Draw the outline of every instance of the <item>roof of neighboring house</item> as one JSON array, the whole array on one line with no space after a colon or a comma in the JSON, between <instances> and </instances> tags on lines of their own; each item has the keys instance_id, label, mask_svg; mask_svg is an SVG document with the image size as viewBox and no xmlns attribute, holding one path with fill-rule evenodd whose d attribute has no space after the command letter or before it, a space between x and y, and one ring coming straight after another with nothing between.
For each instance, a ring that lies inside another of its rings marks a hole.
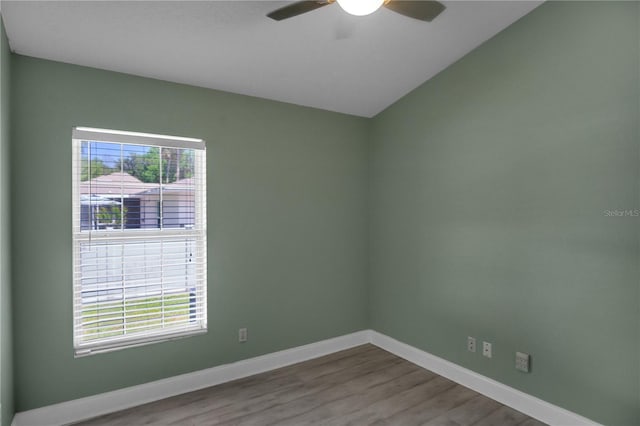
<instances>
[{"instance_id":1,"label":"roof of neighboring house","mask_svg":"<svg viewBox=\"0 0 640 426\"><path fill-rule=\"evenodd\" d=\"M195 191L195 182L194 178L185 178L171 183L162 185L163 193L174 192ZM153 184L153 186L145 190L145 194L151 194L158 193L159 189L158 185Z\"/></svg>"},{"instance_id":2,"label":"roof of neighboring house","mask_svg":"<svg viewBox=\"0 0 640 426\"><path fill-rule=\"evenodd\" d=\"M84 182L80 182L80 193L84 194L99 195L108 197L110 196L128 196L147 191L154 188L158 188L159 184L145 183L127 173L115 172L108 175L100 176Z\"/></svg>"},{"instance_id":3,"label":"roof of neighboring house","mask_svg":"<svg viewBox=\"0 0 640 426\"><path fill-rule=\"evenodd\" d=\"M190 188L194 186L195 182L194 183L194 178L190 177L192 178L187 178L181 179L169 184L166 184L165 187L186 187Z\"/></svg>"}]
</instances>

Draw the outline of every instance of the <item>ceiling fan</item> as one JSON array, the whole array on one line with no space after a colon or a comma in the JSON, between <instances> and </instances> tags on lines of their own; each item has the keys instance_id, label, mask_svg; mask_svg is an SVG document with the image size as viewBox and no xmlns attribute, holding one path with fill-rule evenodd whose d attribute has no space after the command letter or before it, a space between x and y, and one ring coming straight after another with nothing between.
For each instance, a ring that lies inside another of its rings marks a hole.
<instances>
[{"instance_id":1,"label":"ceiling fan","mask_svg":"<svg viewBox=\"0 0 640 426\"><path fill-rule=\"evenodd\" d=\"M267 14L269 18L279 21L300 15L337 2L346 12L353 15L362 16L372 13L383 6L402 15L416 19L430 22L442 12L445 8L443 4L434 0L313 0L311 1L298 1Z\"/></svg>"}]
</instances>

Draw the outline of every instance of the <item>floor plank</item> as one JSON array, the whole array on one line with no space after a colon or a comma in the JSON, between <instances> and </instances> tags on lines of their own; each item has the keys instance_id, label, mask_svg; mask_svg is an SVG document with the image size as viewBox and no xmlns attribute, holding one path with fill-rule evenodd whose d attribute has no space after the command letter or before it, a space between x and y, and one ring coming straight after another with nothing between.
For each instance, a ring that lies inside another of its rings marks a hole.
<instances>
[{"instance_id":1,"label":"floor plank","mask_svg":"<svg viewBox=\"0 0 640 426\"><path fill-rule=\"evenodd\" d=\"M500 408L485 418L474 424L474 426L493 426L497 425L504 426L516 426L521 424L529 418L525 415L509 407L501 406Z\"/></svg>"},{"instance_id":2,"label":"floor plank","mask_svg":"<svg viewBox=\"0 0 640 426\"><path fill-rule=\"evenodd\" d=\"M372 345L368 344L272 371L88 420L77 424L81 426L177 425L184 426L216 425L225 426L252 426L275 425L290 426L319 424L331 426L366 425L385 426L389 425L468 426L544 426L540 422L462 386L406 361Z\"/></svg>"},{"instance_id":3,"label":"floor plank","mask_svg":"<svg viewBox=\"0 0 640 426\"><path fill-rule=\"evenodd\" d=\"M500 408L501 404L493 400L481 395L476 395L463 404L458 406L427 422L422 424L426 426L436 426L446 424L453 424L457 426L469 426L485 418Z\"/></svg>"}]
</instances>

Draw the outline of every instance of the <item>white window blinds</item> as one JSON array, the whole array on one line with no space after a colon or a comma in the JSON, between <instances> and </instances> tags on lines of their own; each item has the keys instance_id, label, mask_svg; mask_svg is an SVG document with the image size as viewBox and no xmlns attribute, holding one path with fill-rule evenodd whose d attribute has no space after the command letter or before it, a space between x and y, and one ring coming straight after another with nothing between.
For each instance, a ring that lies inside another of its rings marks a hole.
<instances>
[{"instance_id":1,"label":"white window blinds","mask_svg":"<svg viewBox=\"0 0 640 426\"><path fill-rule=\"evenodd\" d=\"M204 142L196 139L88 128L74 128L73 135L73 292L74 348L77 356L205 332L207 326L206 293L206 159Z\"/></svg>"}]
</instances>

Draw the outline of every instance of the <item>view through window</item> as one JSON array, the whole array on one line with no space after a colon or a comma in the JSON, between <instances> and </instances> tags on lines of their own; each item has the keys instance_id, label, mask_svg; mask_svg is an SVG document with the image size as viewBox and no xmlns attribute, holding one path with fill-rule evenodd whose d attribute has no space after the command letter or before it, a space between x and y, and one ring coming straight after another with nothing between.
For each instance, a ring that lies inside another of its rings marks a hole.
<instances>
[{"instance_id":1,"label":"view through window","mask_svg":"<svg viewBox=\"0 0 640 426\"><path fill-rule=\"evenodd\" d=\"M74 344L76 355L82 355L202 332L206 331L206 173L204 142L196 139L76 127L73 134L74 159L73 164L74 308Z\"/></svg>"}]
</instances>

